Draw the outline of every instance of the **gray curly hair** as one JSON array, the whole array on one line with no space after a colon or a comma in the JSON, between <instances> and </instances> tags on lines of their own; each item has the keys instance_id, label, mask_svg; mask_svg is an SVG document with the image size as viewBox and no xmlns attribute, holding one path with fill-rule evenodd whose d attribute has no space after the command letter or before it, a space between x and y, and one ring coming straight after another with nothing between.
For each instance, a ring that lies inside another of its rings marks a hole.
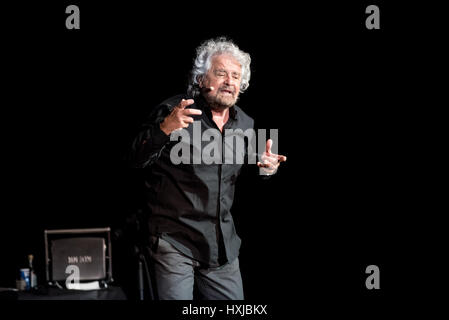
<instances>
[{"instance_id":1,"label":"gray curly hair","mask_svg":"<svg viewBox=\"0 0 449 320\"><path fill-rule=\"evenodd\" d=\"M211 58L216 55L225 53L230 54L237 59L237 60L241 65L242 69L241 80L240 93L244 92L249 86L249 82L251 74L250 67L251 59L249 54L239 49L237 45L225 37L218 37L220 38L205 40L196 50L196 55L190 77L187 93L193 97L198 96L200 92L199 81L208 71L211 66Z\"/></svg>"}]
</instances>

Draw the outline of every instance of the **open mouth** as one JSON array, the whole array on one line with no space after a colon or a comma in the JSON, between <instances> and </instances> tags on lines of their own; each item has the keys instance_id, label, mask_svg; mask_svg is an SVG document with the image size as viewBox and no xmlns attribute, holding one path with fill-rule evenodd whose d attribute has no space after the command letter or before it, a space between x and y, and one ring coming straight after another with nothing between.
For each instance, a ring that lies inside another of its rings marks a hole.
<instances>
[{"instance_id":1,"label":"open mouth","mask_svg":"<svg viewBox=\"0 0 449 320\"><path fill-rule=\"evenodd\" d=\"M229 90L223 89L225 90L221 90L219 91L225 94L233 95L233 92Z\"/></svg>"}]
</instances>

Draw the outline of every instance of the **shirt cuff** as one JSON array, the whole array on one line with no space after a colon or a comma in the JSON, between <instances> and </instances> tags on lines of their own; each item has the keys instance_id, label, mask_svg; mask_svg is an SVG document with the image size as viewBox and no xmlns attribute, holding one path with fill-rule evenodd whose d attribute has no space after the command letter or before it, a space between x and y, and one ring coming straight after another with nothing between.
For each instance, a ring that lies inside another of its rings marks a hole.
<instances>
[{"instance_id":1,"label":"shirt cuff","mask_svg":"<svg viewBox=\"0 0 449 320\"><path fill-rule=\"evenodd\" d=\"M170 141L170 135L167 135L160 129L160 125L159 124L155 124L157 125L153 126L152 134L150 137L154 145L158 146L162 146L166 144L166 143Z\"/></svg>"}]
</instances>

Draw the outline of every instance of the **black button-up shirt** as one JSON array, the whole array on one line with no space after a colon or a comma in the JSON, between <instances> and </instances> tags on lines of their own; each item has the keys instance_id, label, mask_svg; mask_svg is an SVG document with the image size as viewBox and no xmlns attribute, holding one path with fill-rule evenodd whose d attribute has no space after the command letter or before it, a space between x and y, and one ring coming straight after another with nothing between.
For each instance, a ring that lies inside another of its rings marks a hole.
<instances>
[{"instance_id":1,"label":"black button-up shirt","mask_svg":"<svg viewBox=\"0 0 449 320\"><path fill-rule=\"evenodd\" d=\"M147 202L150 213L148 217L150 233L163 238L185 254L197 260L207 266L215 267L234 260L238 255L241 241L236 232L230 210L233 202L236 179L243 165L235 162L229 164L225 161L209 164L193 162L173 164L170 158L170 151L179 141L170 141L170 137L161 131L159 125L164 119L182 99L189 99L184 95L178 95L165 101L153 110L148 121L133 143L133 167L144 168ZM224 135L226 129L253 129L254 121L237 106L229 108L230 114L229 119L223 128L222 138L222 147L225 142ZM201 124L201 135L208 129L219 130L212 118L210 108L203 97L197 97L194 104L187 107L203 110L202 115L192 117ZM186 129L190 135L190 156L193 157L193 124ZM247 145L249 141L245 138L244 158L247 159ZM202 149L211 142L202 140L201 145ZM241 152L235 147L233 153Z\"/></svg>"}]
</instances>

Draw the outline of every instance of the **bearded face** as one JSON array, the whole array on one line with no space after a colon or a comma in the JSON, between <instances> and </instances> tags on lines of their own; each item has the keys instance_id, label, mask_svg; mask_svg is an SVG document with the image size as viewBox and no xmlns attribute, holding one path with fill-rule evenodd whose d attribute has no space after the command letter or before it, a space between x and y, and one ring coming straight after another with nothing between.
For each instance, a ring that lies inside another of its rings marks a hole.
<instances>
[{"instance_id":1,"label":"bearded face","mask_svg":"<svg viewBox=\"0 0 449 320\"><path fill-rule=\"evenodd\" d=\"M224 110L233 106L237 102L240 90L241 80L241 65L232 55L226 54L222 54L211 57L211 67L201 83L203 90L204 97L211 107L217 111Z\"/></svg>"}]
</instances>

